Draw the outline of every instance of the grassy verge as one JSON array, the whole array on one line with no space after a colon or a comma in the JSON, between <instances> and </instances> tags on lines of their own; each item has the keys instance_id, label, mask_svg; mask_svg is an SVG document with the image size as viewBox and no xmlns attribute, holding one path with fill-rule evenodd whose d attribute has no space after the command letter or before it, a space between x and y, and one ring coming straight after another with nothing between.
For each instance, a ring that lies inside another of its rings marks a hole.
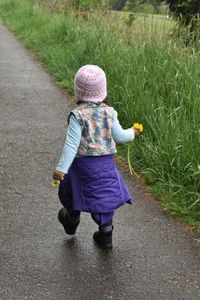
<instances>
[{"instance_id":1,"label":"grassy verge","mask_svg":"<svg viewBox=\"0 0 200 300\"><path fill-rule=\"evenodd\" d=\"M200 163L199 159L200 139L200 107L199 103L200 81L200 70L196 53L187 51L183 51L165 41L148 40L131 46L115 31L105 24L96 20L87 21L68 15L46 11L32 1L22 0L0 0L0 15L2 19L16 34L24 43L29 48L34 52L47 67L60 85L72 93L74 74L80 66L88 63L97 64L107 72L109 102L118 110L120 120L124 127L129 127L135 122L140 122L144 124L145 131L143 136L134 143L132 149L132 163L135 169L141 173L146 182L150 184L152 190L160 199L164 207L172 213L175 217L188 223L198 229L200 225ZM119 147L119 153L125 155L127 146Z\"/></svg>"},{"instance_id":2,"label":"grassy verge","mask_svg":"<svg viewBox=\"0 0 200 300\"><path fill-rule=\"evenodd\" d=\"M156 39L162 41L167 35L171 35L173 31L174 27L174 22L168 20L166 16L164 15L141 14L139 13L135 14L128 12L117 12L115 11L105 16L101 16L101 18L111 25L114 29L118 31L125 41L129 41L127 42L134 45L148 40Z\"/></svg>"}]
</instances>

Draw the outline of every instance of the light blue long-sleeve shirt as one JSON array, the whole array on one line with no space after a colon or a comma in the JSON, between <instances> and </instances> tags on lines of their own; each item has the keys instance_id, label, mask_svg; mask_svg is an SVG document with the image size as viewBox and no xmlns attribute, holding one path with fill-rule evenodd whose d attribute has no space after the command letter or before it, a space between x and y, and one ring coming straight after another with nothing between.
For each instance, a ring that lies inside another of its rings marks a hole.
<instances>
[{"instance_id":1,"label":"light blue long-sleeve shirt","mask_svg":"<svg viewBox=\"0 0 200 300\"><path fill-rule=\"evenodd\" d=\"M70 117L64 145L61 157L58 165L56 169L58 171L66 174L67 173L69 168L77 154L78 148L80 144L82 132L82 129L79 123L73 114ZM135 136L134 131L132 128L127 129L123 129L119 122L117 115L118 115L116 111L114 111L114 114L112 130L112 136L116 144L117 143L125 143L133 140Z\"/></svg>"}]
</instances>

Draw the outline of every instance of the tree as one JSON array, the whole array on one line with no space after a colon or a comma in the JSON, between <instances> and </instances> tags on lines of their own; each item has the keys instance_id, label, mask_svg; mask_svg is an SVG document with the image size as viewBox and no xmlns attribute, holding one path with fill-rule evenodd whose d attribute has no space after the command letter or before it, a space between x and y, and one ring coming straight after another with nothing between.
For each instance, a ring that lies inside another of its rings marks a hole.
<instances>
[{"instance_id":1,"label":"tree","mask_svg":"<svg viewBox=\"0 0 200 300\"><path fill-rule=\"evenodd\" d=\"M139 0L127 0L126 2L126 6L127 10L131 11L135 11L139 5L140 3L141 5L141 1Z\"/></svg>"},{"instance_id":2,"label":"tree","mask_svg":"<svg viewBox=\"0 0 200 300\"><path fill-rule=\"evenodd\" d=\"M114 9L112 10L116 10L119 11L123 9L126 3L126 0L117 0L119 1L115 1L115 3L114 3L112 8Z\"/></svg>"},{"instance_id":3,"label":"tree","mask_svg":"<svg viewBox=\"0 0 200 300\"><path fill-rule=\"evenodd\" d=\"M154 13L159 13L160 11L160 6L163 1L164 0L127 0L126 3L126 8L131 11L137 10L135 9L137 8L141 8L139 9L145 8L143 7L147 4L148 6L149 4L153 7Z\"/></svg>"},{"instance_id":4,"label":"tree","mask_svg":"<svg viewBox=\"0 0 200 300\"><path fill-rule=\"evenodd\" d=\"M181 26L185 26L189 28L189 32L192 33L196 33L194 32L198 31L200 8L200 0L165 0L167 1L165 2L169 4L169 8L174 14L174 15L179 22Z\"/></svg>"},{"instance_id":5,"label":"tree","mask_svg":"<svg viewBox=\"0 0 200 300\"><path fill-rule=\"evenodd\" d=\"M160 11L160 6L163 1L164 0L150 0L145 2L150 2L148 3L152 4L153 8L154 8L154 12L158 14Z\"/></svg>"}]
</instances>

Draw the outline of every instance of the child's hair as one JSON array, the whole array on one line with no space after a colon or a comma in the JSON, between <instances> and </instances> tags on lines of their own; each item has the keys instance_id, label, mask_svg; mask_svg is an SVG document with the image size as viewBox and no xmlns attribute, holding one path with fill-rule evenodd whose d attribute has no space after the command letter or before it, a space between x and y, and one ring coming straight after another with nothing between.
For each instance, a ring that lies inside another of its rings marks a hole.
<instances>
[{"instance_id":1,"label":"child's hair","mask_svg":"<svg viewBox=\"0 0 200 300\"><path fill-rule=\"evenodd\" d=\"M100 103L104 101L107 96L107 84L105 72L102 69L95 65L85 65L79 69L75 76L74 85L74 89L75 95L77 99L77 103L85 102L89 102Z\"/></svg>"},{"instance_id":2,"label":"child's hair","mask_svg":"<svg viewBox=\"0 0 200 300\"><path fill-rule=\"evenodd\" d=\"M94 103L99 106L102 104L100 103L104 103L107 104L108 102L108 98L107 97L101 102L96 102ZM76 104L79 105L84 103L87 101L77 100Z\"/></svg>"}]
</instances>

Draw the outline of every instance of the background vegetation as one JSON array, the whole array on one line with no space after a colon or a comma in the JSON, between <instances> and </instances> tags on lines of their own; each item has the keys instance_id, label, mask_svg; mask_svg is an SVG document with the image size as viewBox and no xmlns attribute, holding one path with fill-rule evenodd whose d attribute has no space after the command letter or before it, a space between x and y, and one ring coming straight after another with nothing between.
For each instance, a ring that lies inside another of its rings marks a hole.
<instances>
[{"instance_id":1,"label":"background vegetation","mask_svg":"<svg viewBox=\"0 0 200 300\"><path fill-rule=\"evenodd\" d=\"M158 196L164 207L180 220L184 220L197 229L200 225L200 163L199 159L200 139L200 107L199 103L200 83L199 53L198 44L187 48L177 38L174 42L170 37L170 33L173 22L160 15L155 18L160 22L158 27L152 16L146 16L137 15L133 22L128 23L129 13L124 13L122 19L120 14L104 10L103 6L100 7L100 14L95 11L89 13L77 11L72 6L72 2L61 0L57 1L45 0L38 1L28 0L0 0L0 15L2 19L30 49L35 52L40 59L48 68L57 82L69 92L73 94L73 84L74 74L80 66L89 63L96 64L103 68L107 74L109 102L118 110L120 120L124 127L129 127L135 122L143 122L145 130L143 136L132 145L132 164L150 186L152 191ZM127 146L123 146L119 148L119 155L126 156ZM135 27L142 30L136 33ZM161 29L155 32L154 28Z\"/></svg>"}]
</instances>

